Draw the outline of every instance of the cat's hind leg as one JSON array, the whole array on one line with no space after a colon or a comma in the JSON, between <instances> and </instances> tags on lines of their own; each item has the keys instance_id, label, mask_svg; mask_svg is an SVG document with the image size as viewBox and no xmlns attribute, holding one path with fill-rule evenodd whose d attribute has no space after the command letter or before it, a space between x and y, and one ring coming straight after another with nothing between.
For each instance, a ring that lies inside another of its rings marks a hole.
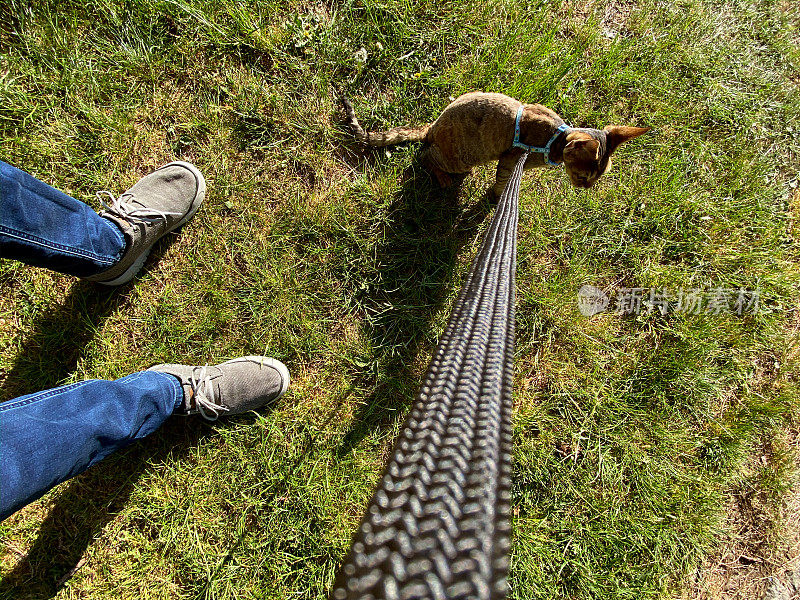
<instances>
[{"instance_id":1,"label":"cat's hind leg","mask_svg":"<svg viewBox=\"0 0 800 600\"><path fill-rule=\"evenodd\" d=\"M430 145L420 152L420 159L425 167L434 175L440 186L444 188L451 187L454 183L453 176L455 174L442 168L445 162L441 153L438 147L434 145ZM467 175L468 171L462 175Z\"/></svg>"}]
</instances>

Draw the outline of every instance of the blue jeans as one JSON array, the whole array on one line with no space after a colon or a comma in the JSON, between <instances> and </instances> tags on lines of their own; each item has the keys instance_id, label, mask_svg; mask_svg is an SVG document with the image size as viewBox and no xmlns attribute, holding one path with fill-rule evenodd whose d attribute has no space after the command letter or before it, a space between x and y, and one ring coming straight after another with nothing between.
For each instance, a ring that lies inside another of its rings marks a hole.
<instances>
[{"instance_id":1,"label":"blue jeans","mask_svg":"<svg viewBox=\"0 0 800 600\"><path fill-rule=\"evenodd\" d=\"M162 373L143 371L115 381L90 380L12 399L0 405L0 521L42 495L54 486L78 474L115 451L155 431L170 415L184 397L178 378ZM116 263L124 252L125 240L120 229L112 222L101 217L88 206L19 170L0 162L0 256L78 276L96 275Z\"/></svg>"},{"instance_id":2,"label":"blue jeans","mask_svg":"<svg viewBox=\"0 0 800 600\"><path fill-rule=\"evenodd\" d=\"M114 452L151 433L161 426L183 399L183 391L177 377L153 371L142 371L114 381L90 380L24 396L0 404L0 520L41 496L54 486L80 473Z\"/></svg>"},{"instance_id":3,"label":"blue jeans","mask_svg":"<svg viewBox=\"0 0 800 600\"><path fill-rule=\"evenodd\" d=\"M123 233L112 221L101 217L87 205L53 188L22 171L0 161L0 257L15 259L28 264L80 277L85 277L98 274L110 268L122 257L126 243Z\"/></svg>"}]
</instances>

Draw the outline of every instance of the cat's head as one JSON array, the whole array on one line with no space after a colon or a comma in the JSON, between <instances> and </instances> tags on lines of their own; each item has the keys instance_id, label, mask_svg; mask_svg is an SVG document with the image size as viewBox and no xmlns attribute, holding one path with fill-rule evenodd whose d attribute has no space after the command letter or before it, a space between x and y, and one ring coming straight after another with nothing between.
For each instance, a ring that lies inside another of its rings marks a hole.
<instances>
[{"instance_id":1,"label":"cat's head","mask_svg":"<svg viewBox=\"0 0 800 600\"><path fill-rule=\"evenodd\" d=\"M575 129L567 134L563 155L564 166L573 186L580 188L590 188L611 166L611 155L618 146L627 141L648 132L650 128L619 126L606 126L603 130L591 129Z\"/></svg>"}]
</instances>

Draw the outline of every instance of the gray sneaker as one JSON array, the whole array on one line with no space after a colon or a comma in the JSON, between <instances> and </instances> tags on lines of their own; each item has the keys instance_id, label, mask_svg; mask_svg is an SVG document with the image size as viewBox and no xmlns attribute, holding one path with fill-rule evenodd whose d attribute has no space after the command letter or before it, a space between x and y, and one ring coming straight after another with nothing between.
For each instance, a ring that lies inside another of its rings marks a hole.
<instances>
[{"instance_id":1,"label":"gray sneaker","mask_svg":"<svg viewBox=\"0 0 800 600\"><path fill-rule=\"evenodd\" d=\"M173 375L179 380L184 390L184 405L175 410L175 414L182 414L186 415L199 414L207 420L214 421L220 416L238 414L259 408L280 398L286 391L289 385L290 377L287 367L276 359L259 356L247 356L224 362L215 366L192 366L173 364L161 364L153 366L149 370Z\"/></svg>"},{"instance_id":2,"label":"gray sneaker","mask_svg":"<svg viewBox=\"0 0 800 600\"><path fill-rule=\"evenodd\" d=\"M141 179L117 199L107 190L96 193L105 208L99 215L114 222L123 231L126 241L126 248L119 262L102 273L85 278L104 285L115 286L124 284L131 280L142 267L154 243L163 236L181 226L194 216L205 197L206 185L203 176L195 166L187 162L178 161L167 164ZM103 197L110 198L110 203L104 202Z\"/></svg>"}]
</instances>

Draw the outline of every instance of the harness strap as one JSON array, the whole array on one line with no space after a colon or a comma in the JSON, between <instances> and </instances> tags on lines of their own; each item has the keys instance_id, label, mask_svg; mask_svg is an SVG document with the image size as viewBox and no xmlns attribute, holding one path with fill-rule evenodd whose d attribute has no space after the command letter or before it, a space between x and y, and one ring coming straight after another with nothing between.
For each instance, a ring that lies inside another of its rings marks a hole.
<instances>
[{"instance_id":1,"label":"harness strap","mask_svg":"<svg viewBox=\"0 0 800 600\"><path fill-rule=\"evenodd\" d=\"M520 133L520 123L523 112L524 106L520 105L517 112L515 123L515 134L513 143L513 147L521 148L529 153L540 153L544 155L544 161L551 166L560 166L561 163L554 162L549 158L550 149L555 140L559 138L562 132L569 132L572 128L565 123L561 124L553 135L544 147L531 146L524 144L519 141Z\"/></svg>"}]
</instances>

